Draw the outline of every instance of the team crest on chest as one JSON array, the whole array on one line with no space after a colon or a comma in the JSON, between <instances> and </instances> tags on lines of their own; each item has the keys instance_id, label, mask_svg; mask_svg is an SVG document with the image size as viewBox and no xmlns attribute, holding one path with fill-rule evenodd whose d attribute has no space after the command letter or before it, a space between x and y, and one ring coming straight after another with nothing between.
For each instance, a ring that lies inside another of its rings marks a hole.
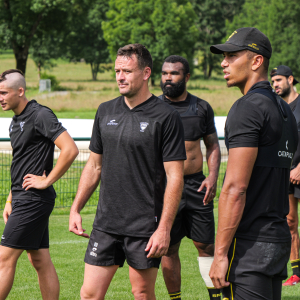
<instances>
[{"instance_id":1,"label":"team crest on chest","mask_svg":"<svg viewBox=\"0 0 300 300\"><path fill-rule=\"evenodd\" d=\"M22 131L23 133L23 129L25 122L20 122L21 133Z\"/></svg>"},{"instance_id":2,"label":"team crest on chest","mask_svg":"<svg viewBox=\"0 0 300 300\"><path fill-rule=\"evenodd\" d=\"M147 127L149 124L150 123L144 122L140 122L140 132L144 132L144 131Z\"/></svg>"}]
</instances>

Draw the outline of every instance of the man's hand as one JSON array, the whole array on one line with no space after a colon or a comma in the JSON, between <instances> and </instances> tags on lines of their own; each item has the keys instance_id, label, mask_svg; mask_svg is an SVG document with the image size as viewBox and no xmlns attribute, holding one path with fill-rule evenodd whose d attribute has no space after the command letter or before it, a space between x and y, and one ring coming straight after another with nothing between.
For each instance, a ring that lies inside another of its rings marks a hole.
<instances>
[{"instance_id":1,"label":"man's hand","mask_svg":"<svg viewBox=\"0 0 300 300\"><path fill-rule=\"evenodd\" d=\"M70 212L69 223L69 231L74 233L74 234L87 238L91 237L88 234L84 233L86 230L82 228L82 219L79 213L74 211L72 211Z\"/></svg>"},{"instance_id":2,"label":"man's hand","mask_svg":"<svg viewBox=\"0 0 300 300\"><path fill-rule=\"evenodd\" d=\"M5 209L4 207L3 216L4 222L6 225L8 218L10 215L12 211L12 204L10 202L6 202Z\"/></svg>"},{"instance_id":3,"label":"man's hand","mask_svg":"<svg viewBox=\"0 0 300 300\"><path fill-rule=\"evenodd\" d=\"M214 285L214 287L218 289L229 286L230 282L226 282L225 277L228 270L228 257L218 258L215 254L214 259L210 270L209 275Z\"/></svg>"},{"instance_id":4,"label":"man's hand","mask_svg":"<svg viewBox=\"0 0 300 300\"><path fill-rule=\"evenodd\" d=\"M170 242L170 234L167 230L163 230L159 228L153 233L153 234L150 238L145 250L146 252L149 251L147 258L157 258L162 257L162 256L167 254Z\"/></svg>"},{"instance_id":5,"label":"man's hand","mask_svg":"<svg viewBox=\"0 0 300 300\"><path fill-rule=\"evenodd\" d=\"M23 179L23 183L22 186L26 191L31 188L35 188L41 190L46 189L49 185L45 171L44 172L42 176L40 176L29 174L25 175Z\"/></svg>"},{"instance_id":6,"label":"man's hand","mask_svg":"<svg viewBox=\"0 0 300 300\"><path fill-rule=\"evenodd\" d=\"M300 169L299 164L297 167L290 171L290 182L297 185L300 184Z\"/></svg>"},{"instance_id":7,"label":"man's hand","mask_svg":"<svg viewBox=\"0 0 300 300\"><path fill-rule=\"evenodd\" d=\"M206 191L205 196L203 200L203 204L206 205L213 200L216 194L217 185L216 180L208 176L202 183L198 190L198 192L202 191L204 188L205 187L206 187Z\"/></svg>"}]
</instances>

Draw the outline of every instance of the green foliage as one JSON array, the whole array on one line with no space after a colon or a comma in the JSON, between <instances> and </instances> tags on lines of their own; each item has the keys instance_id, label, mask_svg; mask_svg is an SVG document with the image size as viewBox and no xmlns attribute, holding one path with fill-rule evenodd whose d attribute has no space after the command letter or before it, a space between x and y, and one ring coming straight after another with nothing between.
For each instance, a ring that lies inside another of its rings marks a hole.
<instances>
[{"instance_id":1,"label":"green foliage","mask_svg":"<svg viewBox=\"0 0 300 300\"><path fill-rule=\"evenodd\" d=\"M262 0L246 0L240 13L234 17L233 21L228 24L227 36L236 29L242 27L256 27L268 36L272 45L273 53L270 62L270 69L282 64L291 67L295 76L299 78L300 76L300 62L298 58L298 55L300 47L300 17L300 3L298 0L284 1L272 0L266 6L266 2Z\"/></svg>"},{"instance_id":2,"label":"green foliage","mask_svg":"<svg viewBox=\"0 0 300 300\"><path fill-rule=\"evenodd\" d=\"M101 24L106 18L106 13L108 9L108 5L107 1L97 0L96 1L90 0L86 0L82 1L77 1L73 8L72 15L72 19L70 23L70 32L66 38L67 48L67 56L72 60L78 61L83 58L88 65L90 63L93 81L97 79L97 74L106 71L106 65L110 60L106 42L103 37L103 32L101 28Z\"/></svg>"},{"instance_id":3,"label":"green foliage","mask_svg":"<svg viewBox=\"0 0 300 300\"><path fill-rule=\"evenodd\" d=\"M152 55L153 61L152 82L160 77L163 60L168 56L173 54L182 55L188 59L192 68L193 64L193 59L194 47L198 34L195 24L195 15L191 2L183 0L179 1L173 0L109 0L109 10L107 14L108 21L104 21L102 25L105 41L106 39L112 60L115 61L117 50L121 47L131 43L139 43L145 45Z\"/></svg>"},{"instance_id":4,"label":"green foliage","mask_svg":"<svg viewBox=\"0 0 300 300\"><path fill-rule=\"evenodd\" d=\"M240 11L241 7L245 0L192 0L193 7L197 15L197 27L199 31L199 38L196 46L199 51L197 59L198 59L199 65L202 69L205 77L211 78L212 71L217 65L219 68L220 58L210 52L210 46L214 44L220 44L226 32L226 28L225 26L226 20L231 20L236 13Z\"/></svg>"},{"instance_id":5,"label":"green foliage","mask_svg":"<svg viewBox=\"0 0 300 300\"><path fill-rule=\"evenodd\" d=\"M69 9L72 3L72 0L28 0L24 1L20 0L2 0L0 4L0 49L13 49L16 60L16 67L26 73L26 65L30 47L34 40L41 39L41 37L49 35L55 36L58 31L62 31L65 27Z\"/></svg>"},{"instance_id":6,"label":"green foliage","mask_svg":"<svg viewBox=\"0 0 300 300\"><path fill-rule=\"evenodd\" d=\"M51 90L54 91L59 91L61 90L60 83L54 75L50 75L46 73L41 73L40 75L40 79L50 79L51 81Z\"/></svg>"}]
</instances>

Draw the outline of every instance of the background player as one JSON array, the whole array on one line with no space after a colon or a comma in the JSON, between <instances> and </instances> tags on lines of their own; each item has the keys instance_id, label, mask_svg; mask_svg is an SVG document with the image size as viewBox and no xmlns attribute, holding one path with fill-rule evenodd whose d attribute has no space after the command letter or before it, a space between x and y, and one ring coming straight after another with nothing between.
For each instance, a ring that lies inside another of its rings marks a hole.
<instances>
[{"instance_id":1,"label":"background player","mask_svg":"<svg viewBox=\"0 0 300 300\"><path fill-rule=\"evenodd\" d=\"M59 122L56 117L50 109L39 104L34 100L28 101L25 95L26 84L23 74L18 70L11 69L0 74L0 103L3 111L12 110L15 114L9 128L12 148L13 148L13 158L11 168L11 190L6 203L3 215L6 225L1 239L0 254L0 300L6 299L12 287L17 261L23 251L26 250L30 261L36 270L43 299L59 299L59 281L49 253L49 236L48 227L49 217L53 209L56 195L52 184L58 180L68 169L78 154L78 150L73 140ZM55 145L62 150L54 168L53 167L53 153Z\"/></svg>"},{"instance_id":2,"label":"background player","mask_svg":"<svg viewBox=\"0 0 300 300\"><path fill-rule=\"evenodd\" d=\"M96 115L90 146L91 154L81 176L77 194L71 209L70 218L70 230L76 234L88 237L83 231L81 218L79 213L101 180L99 203L85 259L85 273L81 295L82 299L104 299L107 289L118 267L122 267L126 257L129 268L129 275L135 299L155 299L154 287L161 256L167 253L170 240L170 232L178 207L183 187L183 161L186 157L184 145L183 128L179 114L168 105L150 93L148 83L152 67L152 58L148 50L141 44L132 44L119 49L115 63L116 79L122 96L100 105ZM166 177L168 182L165 190Z\"/></svg>"},{"instance_id":3,"label":"background player","mask_svg":"<svg viewBox=\"0 0 300 300\"><path fill-rule=\"evenodd\" d=\"M187 92L186 85L190 77L188 60L175 54L165 59L162 69L161 86L163 93L160 97L167 103L173 107L180 113L184 128L186 153L187 153L187 159L184 163L184 187L182 197L179 208L171 233L171 243L167 255L162 257L162 268L165 281L171 299L181 299L181 267L179 255L179 249L182 238L186 236L193 240L199 255L198 259L200 271L210 294L210 298L215 300L221 299L220 290L215 289L209 276L209 272L213 259L215 230L213 210L213 201L216 191L218 174L220 163L220 150L214 122L214 113L210 105L205 101L194 96ZM202 172L203 166L203 156L201 151L200 142L202 137L206 147L206 155L209 171L209 175L206 179Z\"/></svg>"},{"instance_id":4,"label":"background player","mask_svg":"<svg viewBox=\"0 0 300 300\"><path fill-rule=\"evenodd\" d=\"M229 152L226 176L219 200L219 217L216 239L214 261L211 268L210 275L216 288L223 288L223 296L231 300L250 299L281 299L281 283L287 276L287 269L286 264L289 257L291 242L291 238L286 218L289 211L288 189L290 168L292 160L298 141L296 121L288 105L277 95L273 91L268 80L268 66L272 51L271 45L268 38L256 28L250 27L236 29L224 44L211 46L211 52L224 55L224 59L221 64L228 87L237 86L244 96L235 102L229 112L225 127L225 141Z\"/></svg>"},{"instance_id":5,"label":"background player","mask_svg":"<svg viewBox=\"0 0 300 300\"><path fill-rule=\"evenodd\" d=\"M298 145L297 150L294 156L290 174L289 201L289 212L287 219L292 239L290 258L293 274L283 285L286 286L292 286L300 282L300 271L299 248L298 216L298 202L300 198L300 133L298 128ZM300 102L297 106L300 98L298 93L294 89L294 85L299 82L294 77L292 71L288 66L281 65L272 70L270 75L272 80L272 83L276 93L284 99L289 105L295 117L298 125L300 122Z\"/></svg>"}]
</instances>

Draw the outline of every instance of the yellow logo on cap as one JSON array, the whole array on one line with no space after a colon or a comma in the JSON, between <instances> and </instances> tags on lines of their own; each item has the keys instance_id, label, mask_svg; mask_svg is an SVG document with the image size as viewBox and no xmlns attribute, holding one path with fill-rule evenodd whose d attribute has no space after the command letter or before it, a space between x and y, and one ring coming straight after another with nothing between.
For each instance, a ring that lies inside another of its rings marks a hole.
<instances>
[{"instance_id":1,"label":"yellow logo on cap","mask_svg":"<svg viewBox=\"0 0 300 300\"><path fill-rule=\"evenodd\" d=\"M257 44L253 43L252 44L248 44L248 46L253 48L257 50L259 50L259 47L258 49Z\"/></svg>"},{"instance_id":2,"label":"yellow logo on cap","mask_svg":"<svg viewBox=\"0 0 300 300\"><path fill-rule=\"evenodd\" d=\"M229 41L231 37L237 33L237 31L235 31L229 36L230 37L226 40Z\"/></svg>"}]
</instances>

